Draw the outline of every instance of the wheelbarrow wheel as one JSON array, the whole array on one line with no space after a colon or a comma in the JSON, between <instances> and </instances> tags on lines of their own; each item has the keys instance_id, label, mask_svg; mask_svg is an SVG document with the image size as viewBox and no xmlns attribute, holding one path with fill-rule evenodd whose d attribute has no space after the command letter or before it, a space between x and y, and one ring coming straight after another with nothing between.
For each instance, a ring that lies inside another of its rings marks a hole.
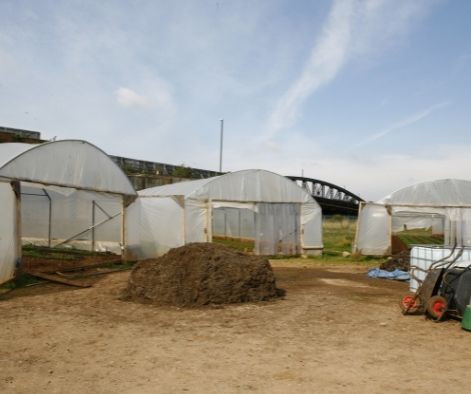
<instances>
[{"instance_id":1,"label":"wheelbarrow wheel","mask_svg":"<svg viewBox=\"0 0 471 394\"><path fill-rule=\"evenodd\" d=\"M443 319L447 309L448 305L446 298L437 295L432 297L431 297L427 303L426 309L428 314L432 319L436 321L440 321Z\"/></svg>"},{"instance_id":2,"label":"wheelbarrow wheel","mask_svg":"<svg viewBox=\"0 0 471 394\"><path fill-rule=\"evenodd\" d=\"M404 314L410 313L411 314L416 313L418 312L421 305L420 298L416 296L411 294L404 295L401 301L400 304L401 309Z\"/></svg>"}]
</instances>

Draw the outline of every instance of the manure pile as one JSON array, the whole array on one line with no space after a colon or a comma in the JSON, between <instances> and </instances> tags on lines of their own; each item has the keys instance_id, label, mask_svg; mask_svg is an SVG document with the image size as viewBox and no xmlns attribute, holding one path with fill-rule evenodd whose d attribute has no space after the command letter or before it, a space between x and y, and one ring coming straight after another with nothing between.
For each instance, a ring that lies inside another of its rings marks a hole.
<instances>
[{"instance_id":1,"label":"manure pile","mask_svg":"<svg viewBox=\"0 0 471 394\"><path fill-rule=\"evenodd\" d=\"M245 254L217 244L203 243L194 243L170 250L167 254L156 259L146 260L137 264L131 273L127 287L124 291L122 299L152 304L194 307L212 304L226 304L268 300L283 295L284 291L276 287L276 281L269 261L265 258Z\"/></svg>"}]
</instances>

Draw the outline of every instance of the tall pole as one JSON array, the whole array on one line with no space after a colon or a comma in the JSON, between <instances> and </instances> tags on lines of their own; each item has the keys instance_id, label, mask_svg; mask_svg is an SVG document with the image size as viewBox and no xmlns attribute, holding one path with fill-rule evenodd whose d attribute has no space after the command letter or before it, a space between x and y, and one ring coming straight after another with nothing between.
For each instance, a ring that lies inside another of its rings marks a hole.
<instances>
[{"instance_id":1,"label":"tall pole","mask_svg":"<svg viewBox=\"0 0 471 394\"><path fill-rule=\"evenodd\" d=\"M220 119L220 148L219 167L219 172L222 172L222 164L223 146L223 142L224 124L224 119Z\"/></svg>"}]
</instances>

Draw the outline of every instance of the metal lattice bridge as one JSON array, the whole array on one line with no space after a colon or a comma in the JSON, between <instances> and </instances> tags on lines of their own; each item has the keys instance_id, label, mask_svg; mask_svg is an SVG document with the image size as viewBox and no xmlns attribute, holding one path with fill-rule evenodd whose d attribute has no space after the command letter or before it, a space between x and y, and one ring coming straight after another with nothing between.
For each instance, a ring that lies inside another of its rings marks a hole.
<instances>
[{"instance_id":1,"label":"metal lattice bridge","mask_svg":"<svg viewBox=\"0 0 471 394\"><path fill-rule=\"evenodd\" d=\"M328 215L340 214L345 215L357 215L359 203L364 201L362 198L343 188L334 184L320 180L298 176L288 176L286 177L296 182L300 186L308 191L312 195L322 208L323 214Z\"/></svg>"}]
</instances>

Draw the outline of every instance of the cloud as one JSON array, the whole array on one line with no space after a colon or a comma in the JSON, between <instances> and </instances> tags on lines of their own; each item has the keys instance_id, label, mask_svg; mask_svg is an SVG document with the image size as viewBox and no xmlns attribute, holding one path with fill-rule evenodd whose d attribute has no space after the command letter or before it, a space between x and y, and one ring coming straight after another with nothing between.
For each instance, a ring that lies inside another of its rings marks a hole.
<instances>
[{"instance_id":1,"label":"cloud","mask_svg":"<svg viewBox=\"0 0 471 394\"><path fill-rule=\"evenodd\" d=\"M358 147L379 139L383 137L396 130L402 129L419 121L429 116L434 112L451 104L448 102L442 102L420 111L392 124L381 131L377 133L371 135L364 140L355 145Z\"/></svg>"},{"instance_id":2,"label":"cloud","mask_svg":"<svg viewBox=\"0 0 471 394\"><path fill-rule=\"evenodd\" d=\"M384 50L406 34L417 19L425 15L433 2L400 0L337 0L334 1L321 33L314 45L301 73L279 99L267 122L265 137L271 138L279 132L293 126L300 114L304 102L322 87L332 82L351 59Z\"/></svg>"},{"instance_id":3,"label":"cloud","mask_svg":"<svg viewBox=\"0 0 471 394\"><path fill-rule=\"evenodd\" d=\"M330 182L347 189L367 200L377 200L397 189L411 184L438 179L449 178L470 179L469 170L471 163L470 151L471 144L461 145L425 144L420 151L409 154L384 154L371 152L367 155L357 155L353 153L339 156L338 152L326 150L315 142L301 135L291 135L283 141L283 150L279 152L261 151L254 155L252 151L243 152L239 149L227 148L224 154L224 169L228 171L250 168L264 168L285 175L301 175L303 169L305 176ZM217 162L216 154L210 158L213 163ZM212 163L208 160L202 167ZM211 157L208 153L205 158Z\"/></svg>"},{"instance_id":4,"label":"cloud","mask_svg":"<svg viewBox=\"0 0 471 394\"><path fill-rule=\"evenodd\" d=\"M351 39L351 25L354 8L354 1L335 1L320 38L312 50L310 57L301 74L297 79L280 99L275 109L271 114L268 127L270 133L274 134L278 131L291 126L294 122L298 114L299 108L304 101L312 94L323 85L328 83L335 77L345 60L347 49Z\"/></svg>"},{"instance_id":5,"label":"cloud","mask_svg":"<svg viewBox=\"0 0 471 394\"><path fill-rule=\"evenodd\" d=\"M146 108L151 106L152 102L148 98L141 95L131 89L123 87L121 87L115 91L116 99L119 105L126 107L137 107Z\"/></svg>"}]
</instances>

